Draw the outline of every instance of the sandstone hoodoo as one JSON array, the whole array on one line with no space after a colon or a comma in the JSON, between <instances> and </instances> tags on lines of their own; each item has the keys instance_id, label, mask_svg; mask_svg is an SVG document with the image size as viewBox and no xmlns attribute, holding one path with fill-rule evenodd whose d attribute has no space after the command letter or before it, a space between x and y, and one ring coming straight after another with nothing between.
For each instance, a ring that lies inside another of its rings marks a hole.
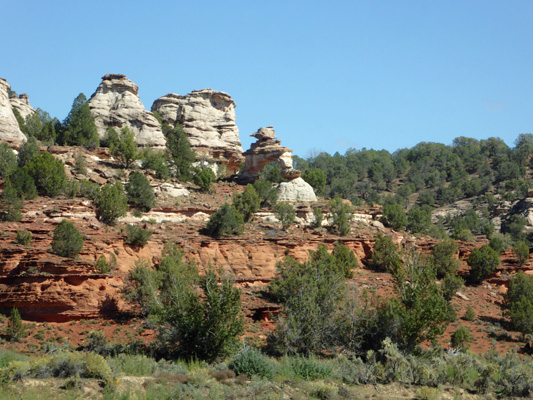
<instances>
[{"instance_id":1,"label":"sandstone hoodoo","mask_svg":"<svg viewBox=\"0 0 533 400\"><path fill-rule=\"evenodd\" d=\"M204 158L210 161L226 165L228 173L232 174L237 172L242 161L242 148L239 136L239 131L236 124L235 103L229 94L211 89L203 89L194 91L184 96L172 93L166 95L156 100L152 106L152 111L157 111L161 116L164 122L172 126L177 123L181 124L190 141L191 147L200 158Z\"/></svg>"},{"instance_id":2,"label":"sandstone hoodoo","mask_svg":"<svg viewBox=\"0 0 533 400\"><path fill-rule=\"evenodd\" d=\"M278 201L301 202L316 201L317 199L312 187L301 178L301 171L293 168L292 154L292 150L285 147L281 146L281 141L276 138L275 132L273 126L261 128L251 136L258 140L250 146L252 147L244 153L245 159L244 171L241 177L242 183L254 182L259 177L259 173L263 170L265 166L271 162L276 162L280 165L282 177L289 180L278 185L279 194Z\"/></svg>"},{"instance_id":3,"label":"sandstone hoodoo","mask_svg":"<svg viewBox=\"0 0 533 400\"><path fill-rule=\"evenodd\" d=\"M150 147L164 147L166 142L159 123L152 113L146 110L138 95L138 86L121 74L107 74L102 79L102 81L96 91L89 100L89 105L97 127L100 138L105 137L107 129L111 127L118 131L126 126L134 133L136 142L141 146Z\"/></svg>"},{"instance_id":4,"label":"sandstone hoodoo","mask_svg":"<svg viewBox=\"0 0 533 400\"><path fill-rule=\"evenodd\" d=\"M0 78L0 140L8 142L19 143L26 141L26 138L20 129L19 125L13 111L9 96L9 91L11 87L5 79Z\"/></svg>"},{"instance_id":5,"label":"sandstone hoodoo","mask_svg":"<svg viewBox=\"0 0 533 400\"><path fill-rule=\"evenodd\" d=\"M21 94L18 96L14 93L12 93L9 98L12 108L17 110L23 119L25 119L31 114L35 113L35 109L30 105L29 100L29 96L25 93Z\"/></svg>"}]
</instances>

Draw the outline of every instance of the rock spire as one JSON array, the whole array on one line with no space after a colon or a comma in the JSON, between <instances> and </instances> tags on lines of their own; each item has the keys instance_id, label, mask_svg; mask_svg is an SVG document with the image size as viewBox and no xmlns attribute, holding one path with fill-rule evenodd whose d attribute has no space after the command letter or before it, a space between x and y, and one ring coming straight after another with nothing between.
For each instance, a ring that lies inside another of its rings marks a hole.
<instances>
[{"instance_id":1,"label":"rock spire","mask_svg":"<svg viewBox=\"0 0 533 400\"><path fill-rule=\"evenodd\" d=\"M258 140L250 146L252 147L244 153L245 159L244 171L241 177L242 183L252 182L258 179L260 171L270 162L276 162L280 165L282 177L290 181L280 183L277 188L279 192L278 200L283 201L298 202L317 201L316 196L311 186L301 178L301 171L293 168L292 154L292 150L285 147L281 146L281 141L276 138L274 127L270 126L265 128L261 128L251 136Z\"/></svg>"}]
</instances>

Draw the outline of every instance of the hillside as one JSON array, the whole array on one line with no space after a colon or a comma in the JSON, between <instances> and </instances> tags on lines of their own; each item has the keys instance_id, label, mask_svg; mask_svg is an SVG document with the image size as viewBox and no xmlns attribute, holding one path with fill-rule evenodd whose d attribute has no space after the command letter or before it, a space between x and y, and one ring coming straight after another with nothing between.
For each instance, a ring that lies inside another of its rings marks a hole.
<instances>
[{"instance_id":1,"label":"hillside","mask_svg":"<svg viewBox=\"0 0 533 400\"><path fill-rule=\"evenodd\" d=\"M530 346L527 327L520 330L508 311L506 292L519 271L531 276L530 242L531 172L532 135L521 134L512 150L496 137L480 141L458 137L451 146L428 142L392 153L364 149L331 156L324 153L305 159L292 155L292 150L282 146L272 127L261 128L252 135L257 141L243 153L235 120L235 104L227 93L204 89L182 96L170 93L156 100L148 112L137 97L139 88L122 74L107 74L89 100L80 94L63 123L41 110L31 109L27 95L16 95L2 79L0 145L0 311L7 317L16 308L22 317L25 335L14 340L9 334L12 318L4 318L3 347L32 355L77 349L84 351L96 332L101 332L99 346L135 346L155 358L173 358L171 350L159 348L163 324L150 319L150 294L160 303L166 282L156 274L163 271L169 244L176 245L184 261L177 263L175 278L187 283L184 265L194 265L200 274L191 280L191 295L208 304L201 282L214 270L222 286L224 273L229 273L242 302L239 306L245 327L233 338L276 355L271 345L291 314L290 302L275 293L275 285L286 284L280 276L294 268L303 280L287 292L297 291L311 273L304 268L325 268L316 279L337 267L336 251L343 252L348 271L342 277L335 272L322 298L325 303L339 296L329 313L338 318L329 335L339 334L344 317L354 317L357 337L348 345L336 339L321 348L301 351L287 344L286 353L335 358L336 353L348 354L353 365L387 365L388 355L374 360L367 351L400 351L405 360L439 344L441 361L456 354L477 358L468 385L478 385L491 354L528 353ZM404 324L411 317L416 325L426 317L407 313L424 309L424 302L438 301L447 312L436 328L430 320L410 337ZM81 249L67 257L57 250L56 231L67 219L80 234ZM477 279L468 261L480 249L491 249L499 264ZM413 262L430 294L411 307L396 301L417 288L416 276L405 275ZM454 247L447 261L452 267L441 276L433 276L435 249L452 238ZM136 272L142 269L164 281L152 292L134 292ZM399 263L386 266L376 261L381 238L390 238ZM469 351L452 345L452 335L463 326L470 332ZM217 215L225 225L236 224L233 231L216 232L211 226ZM450 277L456 279L449 299L442 300ZM385 350L381 327L397 348ZM375 383L402 381L384 374ZM342 315L353 299L356 305L352 315ZM0 366L10 380L12 376L8 364ZM421 386L438 386L429 377ZM115 197L104 198L107 189L116 191ZM316 297L309 312L321 308ZM116 215L107 219L105 212L116 209ZM311 280L310 292L320 284ZM400 307L385 315L388 307ZM283 357L271 362L283 365ZM526 247L519 258L518 246ZM280 204L288 205L284 215ZM374 335L380 343L367 339ZM456 384L447 378L441 382Z\"/></svg>"}]
</instances>

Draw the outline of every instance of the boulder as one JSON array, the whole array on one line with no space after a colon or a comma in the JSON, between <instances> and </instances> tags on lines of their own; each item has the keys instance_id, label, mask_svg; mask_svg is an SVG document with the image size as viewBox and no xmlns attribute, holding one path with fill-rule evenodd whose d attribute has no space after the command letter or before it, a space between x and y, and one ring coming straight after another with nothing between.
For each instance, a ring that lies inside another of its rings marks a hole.
<instances>
[{"instance_id":1,"label":"boulder","mask_svg":"<svg viewBox=\"0 0 533 400\"><path fill-rule=\"evenodd\" d=\"M100 138L105 137L106 131L109 127L114 128L118 133L122 128L127 127L134 133L136 142L141 146L148 147L161 148L165 146L166 141L159 123L152 113L145 109L138 95L138 86L121 74L108 74L103 77L101 82L96 91L91 97L88 102L97 127Z\"/></svg>"},{"instance_id":2,"label":"boulder","mask_svg":"<svg viewBox=\"0 0 533 400\"><path fill-rule=\"evenodd\" d=\"M182 125L185 132L189 139L192 149L200 156L208 159L217 163L222 163L226 165L230 173L235 173L243 159L242 154L243 149L239 137L239 132L236 122L235 109L236 105L231 96L226 93L209 89L203 89L194 91L184 96L173 93L163 96L154 102L151 109L158 112L167 124L174 126L178 123Z\"/></svg>"},{"instance_id":3,"label":"boulder","mask_svg":"<svg viewBox=\"0 0 533 400\"><path fill-rule=\"evenodd\" d=\"M0 140L17 144L19 144L27 140L25 136L20 129L18 122L13 112L9 97L9 91L11 87L4 78L0 78Z\"/></svg>"},{"instance_id":4,"label":"boulder","mask_svg":"<svg viewBox=\"0 0 533 400\"><path fill-rule=\"evenodd\" d=\"M303 178L299 177L288 182L283 182L278 185L277 189L279 193L278 197L278 201L293 202L312 202L317 201L317 199L313 189Z\"/></svg>"},{"instance_id":5,"label":"boulder","mask_svg":"<svg viewBox=\"0 0 533 400\"><path fill-rule=\"evenodd\" d=\"M35 109L30 105L29 100L29 96L24 93L18 96L16 94L12 94L9 98L12 108L17 110L24 120L31 114L35 113Z\"/></svg>"}]
</instances>

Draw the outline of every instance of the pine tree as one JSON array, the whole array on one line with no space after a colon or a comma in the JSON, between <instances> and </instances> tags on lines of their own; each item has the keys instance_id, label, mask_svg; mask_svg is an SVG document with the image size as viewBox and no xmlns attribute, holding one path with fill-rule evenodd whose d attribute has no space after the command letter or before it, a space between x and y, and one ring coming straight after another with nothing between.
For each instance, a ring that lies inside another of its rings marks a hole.
<instances>
[{"instance_id":1,"label":"pine tree","mask_svg":"<svg viewBox=\"0 0 533 400\"><path fill-rule=\"evenodd\" d=\"M63 145L80 146L97 147L99 144L99 138L94 119L91 114L90 108L87 99L83 93L80 93L76 98L73 103L71 110L63 123L63 131L59 134L58 142Z\"/></svg>"},{"instance_id":2,"label":"pine tree","mask_svg":"<svg viewBox=\"0 0 533 400\"><path fill-rule=\"evenodd\" d=\"M10 340L14 341L18 341L22 336L24 332L24 329L19 311L15 306L11 312L7 323L6 334Z\"/></svg>"},{"instance_id":3,"label":"pine tree","mask_svg":"<svg viewBox=\"0 0 533 400\"><path fill-rule=\"evenodd\" d=\"M114 139L110 144L110 152L112 155L117 157L125 168L130 168L131 164L137 159L138 159L137 144L134 137L134 133L130 131L130 130L127 126L121 130L120 135L116 140Z\"/></svg>"},{"instance_id":4,"label":"pine tree","mask_svg":"<svg viewBox=\"0 0 533 400\"><path fill-rule=\"evenodd\" d=\"M181 125L176 124L175 128L167 132L167 145L171 158L171 162L175 169L175 174L177 178L187 181L191 179L191 165L195 160L195 153L191 150L189 141Z\"/></svg>"}]
</instances>

